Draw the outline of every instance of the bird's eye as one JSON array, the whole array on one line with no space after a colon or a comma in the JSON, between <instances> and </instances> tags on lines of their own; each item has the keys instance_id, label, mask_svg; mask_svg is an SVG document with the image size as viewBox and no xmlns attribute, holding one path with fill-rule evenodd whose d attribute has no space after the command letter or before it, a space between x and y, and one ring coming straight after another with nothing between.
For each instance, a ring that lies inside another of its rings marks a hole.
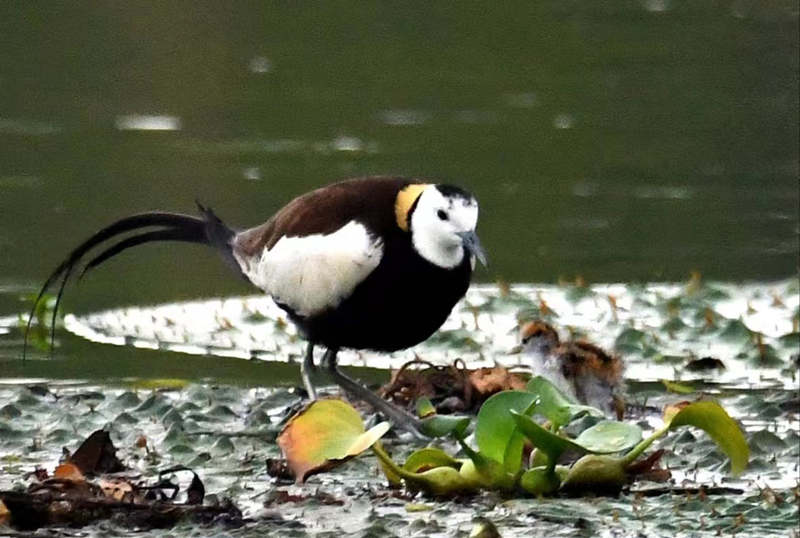
<instances>
[{"instance_id":1,"label":"bird's eye","mask_svg":"<svg viewBox=\"0 0 800 538\"><path fill-rule=\"evenodd\" d=\"M443 210L438 210L437 215L439 219L443 221L447 221L449 218L448 214Z\"/></svg>"}]
</instances>

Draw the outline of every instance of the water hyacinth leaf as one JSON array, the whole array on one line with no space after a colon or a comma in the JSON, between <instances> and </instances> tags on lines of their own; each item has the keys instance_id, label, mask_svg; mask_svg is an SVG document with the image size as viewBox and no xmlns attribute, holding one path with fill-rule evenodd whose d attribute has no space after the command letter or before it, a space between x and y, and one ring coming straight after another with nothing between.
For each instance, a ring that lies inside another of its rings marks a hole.
<instances>
[{"instance_id":1,"label":"water hyacinth leaf","mask_svg":"<svg viewBox=\"0 0 800 538\"><path fill-rule=\"evenodd\" d=\"M379 464L390 486L397 488L402 487L403 483L403 478L394 470L399 467L383 450L380 441L377 441L373 446L373 451L379 456L378 459ZM384 454L385 458L380 456L379 452Z\"/></svg>"},{"instance_id":2,"label":"water hyacinth leaf","mask_svg":"<svg viewBox=\"0 0 800 538\"><path fill-rule=\"evenodd\" d=\"M493 522L487 519L482 519L476 523L470 533L468 538L502 538Z\"/></svg>"},{"instance_id":3,"label":"water hyacinth leaf","mask_svg":"<svg viewBox=\"0 0 800 538\"><path fill-rule=\"evenodd\" d=\"M551 494L560 488L560 480L558 476L545 467L536 467L526 471L520 478L520 486L529 493L536 496L542 496Z\"/></svg>"},{"instance_id":4,"label":"water hyacinth leaf","mask_svg":"<svg viewBox=\"0 0 800 538\"><path fill-rule=\"evenodd\" d=\"M641 428L634 424L614 421L602 421L585 430L575 439L575 443L581 446L588 451L596 453L614 453L623 451L632 448L642 440L642 432Z\"/></svg>"},{"instance_id":5,"label":"water hyacinth leaf","mask_svg":"<svg viewBox=\"0 0 800 538\"><path fill-rule=\"evenodd\" d=\"M434 438L443 437L451 434L457 438L462 438L470 424L470 418L462 416L442 415L432 415L422 420L422 431L427 435Z\"/></svg>"},{"instance_id":6,"label":"water hyacinth leaf","mask_svg":"<svg viewBox=\"0 0 800 538\"><path fill-rule=\"evenodd\" d=\"M432 496L440 497L472 493L477 491L476 485L461 475L458 470L448 467L438 467L424 472L407 476L403 476L403 478L409 488L421 491Z\"/></svg>"},{"instance_id":7,"label":"water hyacinth leaf","mask_svg":"<svg viewBox=\"0 0 800 538\"><path fill-rule=\"evenodd\" d=\"M538 395L540 399L536 407L536 412L558 426L564 426L580 415L588 414L601 417L605 415L596 408L579 404L571 397L561 392L548 380L540 376L536 376L526 385L526 391Z\"/></svg>"},{"instance_id":8,"label":"water hyacinth leaf","mask_svg":"<svg viewBox=\"0 0 800 538\"><path fill-rule=\"evenodd\" d=\"M682 401L666 406L664 409L663 416L663 420L667 429L676 415L685 408L692 404L688 401Z\"/></svg>"},{"instance_id":9,"label":"water hyacinth leaf","mask_svg":"<svg viewBox=\"0 0 800 538\"><path fill-rule=\"evenodd\" d=\"M432 403L430 399L426 397L422 397L417 400L415 407L417 414L420 418L426 418L431 416L436 415L436 410Z\"/></svg>"},{"instance_id":10,"label":"water hyacinth leaf","mask_svg":"<svg viewBox=\"0 0 800 538\"><path fill-rule=\"evenodd\" d=\"M511 413L512 410L522 412L537 400L537 395L523 391L505 391L496 394L489 398L481 407L478 414L475 430L475 440L479 450L483 455L502 463L506 457L507 448L516 430L516 422Z\"/></svg>"},{"instance_id":11,"label":"water hyacinth leaf","mask_svg":"<svg viewBox=\"0 0 800 538\"><path fill-rule=\"evenodd\" d=\"M459 469L462 463L443 451L436 448L428 447L416 451L409 456L403 465L403 469L410 472L415 473L438 467L451 467L455 469Z\"/></svg>"},{"instance_id":12,"label":"water hyacinth leaf","mask_svg":"<svg viewBox=\"0 0 800 538\"><path fill-rule=\"evenodd\" d=\"M535 447L542 451L548 458L552 462L556 461L563 452L569 449L584 451L585 449L579 445L568 439L555 434L547 430L528 417L519 413L512 411L512 416L521 433L531 440Z\"/></svg>"},{"instance_id":13,"label":"water hyacinth leaf","mask_svg":"<svg viewBox=\"0 0 800 538\"><path fill-rule=\"evenodd\" d=\"M618 458L605 455L589 454L578 460L570 469L567 476L561 484L561 489L566 492L584 493L588 491L601 492L617 492L632 480L632 476L625 470L625 462L622 458Z\"/></svg>"},{"instance_id":14,"label":"water hyacinth leaf","mask_svg":"<svg viewBox=\"0 0 800 538\"><path fill-rule=\"evenodd\" d=\"M391 428L390 424L384 422L365 432L361 417L353 407L340 400L320 400L311 403L291 419L278 436L278 443L286 459L298 482L302 483L310 476L336 466L359 454L371 446Z\"/></svg>"},{"instance_id":15,"label":"water hyacinth leaf","mask_svg":"<svg viewBox=\"0 0 800 538\"><path fill-rule=\"evenodd\" d=\"M385 472L390 481L394 478L401 478L409 489L423 492L433 496L450 496L460 494L473 493L478 490L478 485L461 475L458 469L447 466L436 467L419 473L411 472L398 465L385 451L378 441L372 445L373 450L378 457Z\"/></svg>"},{"instance_id":16,"label":"water hyacinth leaf","mask_svg":"<svg viewBox=\"0 0 800 538\"><path fill-rule=\"evenodd\" d=\"M731 461L731 470L734 475L739 475L747 465L749 457L749 447L739 426L718 403L710 401L699 401L680 407L676 413L674 408L665 413L665 419L671 431L681 426L693 426L706 432L716 443L722 451Z\"/></svg>"},{"instance_id":17,"label":"water hyacinth leaf","mask_svg":"<svg viewBox=\"0 0 800 538\"><path fill-rule=\"evenodd\" d=\"M506 472L512 475L516 475L522 467L525 441L525 436L516 427L508 442L503 458L503 464Z\"/></svg>"},{"instance_id":18,"label":"water hyacinth leaf","mask_svg":"<svg viewBox=\"0 0 800 538\"><path fill-rule=\"evenodd\" d=\"M477 483L482 487L489 489L499 489L510 490L514 487L516 480L514 475L507 472L502 462L498 461L472 449L467 443L459 439L459 443L462 449L469 459L462 468L462 476L468 476L464 471L470 467L470 464L474 466L473 481Z\"/></svg>"}]
</instances>

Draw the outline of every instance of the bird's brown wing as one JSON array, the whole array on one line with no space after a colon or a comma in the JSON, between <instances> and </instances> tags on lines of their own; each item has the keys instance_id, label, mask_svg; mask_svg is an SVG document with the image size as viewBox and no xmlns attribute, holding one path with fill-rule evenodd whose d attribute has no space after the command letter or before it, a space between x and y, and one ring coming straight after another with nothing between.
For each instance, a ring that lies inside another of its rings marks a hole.
<instances>
[{"instance_id":1,"label":"bird's brown wing","mask_svg":"<svg viewBox=\"0 0 800 538\"><path fill-rule=\"evenodd\" d=\"M397 178L372 177L347 180L318 189L301 196L289 203L265 223L237 234L232 243L235 254L244 257L252 257L272 248L283 237L300 237L317 234L326 235L335 232L350 222L356 221L367 227L373 234L380 235L396 228L394 206L398 192L410 181Z\"/></svg>"}]
</instances>

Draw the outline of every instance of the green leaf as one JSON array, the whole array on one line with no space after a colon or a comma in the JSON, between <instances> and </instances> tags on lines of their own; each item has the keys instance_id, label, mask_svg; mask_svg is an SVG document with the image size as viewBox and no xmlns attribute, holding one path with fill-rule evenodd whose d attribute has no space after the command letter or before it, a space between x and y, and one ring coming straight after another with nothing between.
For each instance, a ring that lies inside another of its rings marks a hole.
<instances>
[{"instance_id":1,"label":"green leaf","mask_svg":"<svg viewBox=\"0 0 800 538\"><path fill-rule=\"evenodd\" d=\"M482 406L478 413L475 431L475 440L479 450L483 455L499 462L504 462L508 458L507 450L516 430L516 423L514 418L511 414L512 409L521 413L537 400L537 396L529 392L521 391L505 391L496 394L489 398ZM519 459L521 459L522 445L517 441L519 448Z\"/></svg>"},{"instance_id":2,"label":"green leaf","mask_svg":"<svg viewBox=\"0 0 800 538\"><path fill-rule=\"evenodd\" d=\"M426 397L422 397L417 400L415 407L417 414L420 418L426 418L431 416L436 415L436 410L432 403L430 399Z\"/></svg>"},{"instance_id":3,"label":"green leaf","mask_svg":"<svg viewBox=\"0 0 800 538\"><path fill-rule=\"evenodd\" d=\"M520 486L529 493L538 496L548 495L559 489L560 481L557 475L549 469L545 467L535 467L523 473L520 479Z\"/></svg>"},{"instance_id":4,"label":"green leaf","mask_svg":"<svg viewBox=\"0 0 800 538\"><path fill-rule=\"evenodd\" d=\"M433 496L449 496L457 494L474 493L480 487L476 483L463 476L457 469L447 466L436 467L419 473L410 472L396 464L385 451L379 442L373 445L373 450L378 457L387 476L391 480L398 477L404 481L409 489L422 491Z\"/></svg>"},{"instance_id":5,"label":"green leaf","mask_svg":"<svg viewBox=\"0 0 800 538\"><path fill-rule=\"evenodd\" d=\"M465 416L445 415L433 415L421 420L422 432L431 437L437 438L452 435L459 439L463 437L470 423L470 418Z\"/></svg>"},{"instance_id":6,"label":"green leaf","mask_svg":"<svg viewBox=\"0 0 800 538\"><path fill-rule=\"evenodd\" d=\"M522 434L529 438L536 448L540 449L548 458L550 462L556 462L561 454L568 449L573 449L583 451L585 449L571 440L555 434L547 430L528 417L512 410L511 415Z\"/></svg>"},{"instance_id":7,"label":"green leaf","mask_svg":"<svg viewBox=\"0 0 800 538\"><path fill-rule=\"evenodd\" d=\"M711 437L730 460L732 473L736 475L740 474L747 465L749 457L749 449L744 436L738 425L718 403L710 401L698 401L683 407L669 422L669 429L673 430L684 425L696 427L704 431Z\"/></svg>"},{"instance_id":8,"label":"green leaf","mask_svg":"<svg viewBox=\"0 0 800 538\"><path fill-rule=\"evenodd\" d=\"M676 394L692 394L694 391L694 387L691 386L684 383L679 383L675 381L671 381L668 379L662 379L660 382L664 384L664 388L667 389L667 392L673 392Z\"/></svg>"},{"instance_id":9,"label":"green leaf","mask_svg":"<svg viewBox=\"0 0 800 538\"><path fill-rule=\"evenodd\" d=\"M535 410L556 426L563 426L568 424L575 418L584 414L588 414L600 417L604 416L603 412L595 408L577 403L574 399L558 390L551 382L540 376L536 376L529 381L526 387L526 391L538 395L540 399Z\"/></svg>"},{"instance_id":10,"label":"green leaf","mask_svg":"<svg viewBox=\"0 0 800 538\"><path fill-rule=\"evenodd\" d=\"M503 464L494 459L488 457L481 453L474 450L462 440L458 442L469 459L462 468L462 476L467 476L465 473L471 463L474 467L474 481L484 488L510 490L514 487L516 480L515 476L507 472Z\"/></svg>"},{"instance_id":11,"label":"green leaf","mask_svg":"<svg viewBox=\"0 0 800 538\"><path fill-rule=\"evenodd\" d=\"M415 473L438 467L451 467L459 470L462 463L440 449L428 447L416 451L409 456L403 466L404 470Z\"/></svg>"},{"instance_id":12,"label":"green leaf","mask_svg":"<svg viewBox=\"0 0 800 538\"><path fill-rule=\"evenodd\" d=\"M570 469L566 477L561 484L561 490L568 492L577 492L584 493L588 491L596 491L617 492L633 479L626 471L624 459L612 457L607 455L598 455L590 454L579 459Z\"/></svg>"},{"instance_id":13,"label":"green leaf","mask_svg":"<svg viewBox=\"0 0 800 538\"><path fill-rule=\"evenodd\" d=\"M549 462L555 462L563 452L569 449L597 454L609 454L619 452L635 445L641 440L641 430L638 426L614 421L604 421L584 431L578 439L574 440L558 435L544 428L528 417L518 413L511 412L521 433L530 439L534 446L547 456Z\"/></svg>"},{"instance_id":14,"label":"green leaf","mask_svg":"<svg viewBox=\"0 0 800 538\"><path fill-rule=\"evenodd\" d=\"M575 439L575 443L581 446L589 452L600 453L614 453L623 451L631 448L637 444L642 440L642 430L637 425L622 422L612 421L602 421L585 430Z\"/></svg>"},{"instance_id":15,"label":"green leaf","mask_svg":"<svg viewBox=\"0 0 800 538\"><path fill-rule=\"evenodd\" d=\"M336 466L356 456L371 446L390 429L391 425L387 422L381 423L366 432L361 418L357 411L346 402L331 399L312 402L290 419L278 437L278 443L286 459L298 482L302 483L310 476Z\"/></svg>"},{"instance_id":16,"label":"green leaf","mask_svg":"<svg viewBox=\"0 0 800 538\"><path fill-rule=\"evenodd\" d=\"M525 436L516 427L508 442L503 458L503 465L506 472L512 475L516 475L522 467L525 441Z\"/></svg>"},{"instance_id":17,"label":"green leaf","mask_svg":"<svg viewBox=\"0 0 800 538\"><path fill-rule=\"evenodd\" d=\"M689 385L676 382L665 379L660 380L667 390L667 391L672 392L678 394L690 394L695 392L694 388Z\"/></svg>"}]
</instances>

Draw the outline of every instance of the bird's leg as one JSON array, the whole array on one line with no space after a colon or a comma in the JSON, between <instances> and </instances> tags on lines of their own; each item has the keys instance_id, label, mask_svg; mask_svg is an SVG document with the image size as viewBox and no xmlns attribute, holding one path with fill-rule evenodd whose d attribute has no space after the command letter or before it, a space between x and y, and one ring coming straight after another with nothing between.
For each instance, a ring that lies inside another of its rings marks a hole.
<instances>
[{"instance_id":1,"label":"bird's leg","mask_svg":"<svg viewBox=\"0 0 800 538\"><path fill-rule=\"evenodd\" d=\"M313 353L314 349L314 343L309 342L303 362L301 364L301 376L303 384L308 394L308 398L313 401L317 399L316 392L310 376L316 372Z\"/></svg>"},{"instance_id":2,"label":"bird's leg","mask_svg":"<svg viewBox=\"0 0 800 538\"><path fill-rule=\"evenodd\" d=\"M330 376L336 384L356 398L367 403L376 411L381 413L389 420L397 425L401 426L418 438L425 438L421 433L421 421L416 417L402 409L381 398L376 394L341 372L337 367L336 362L337 348L328 348L323 358L323 362L327 368Z\"/></svg>"}]
</instances>

